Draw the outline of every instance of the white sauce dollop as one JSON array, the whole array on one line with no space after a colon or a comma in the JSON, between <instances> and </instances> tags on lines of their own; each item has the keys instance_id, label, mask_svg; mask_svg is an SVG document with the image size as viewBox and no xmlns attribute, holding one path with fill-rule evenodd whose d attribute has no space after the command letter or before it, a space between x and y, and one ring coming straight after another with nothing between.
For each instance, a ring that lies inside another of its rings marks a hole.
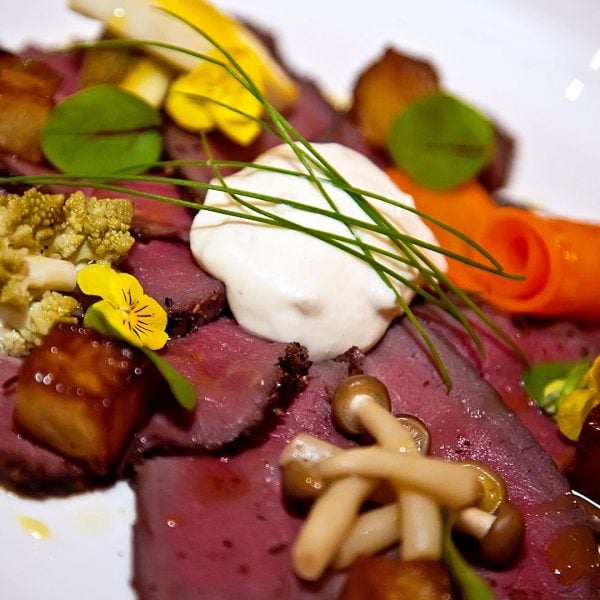
<instances>
[{"instance_id":1,"label":"white sauce dollop","mask_svg":"<svg viewBox=\"0 0 600 600\"><path fill-rule=\"evenodd\" d=\"M286 342L297 341L308 348L312 360L317 361L335 357L355 345L365 352L378 342L393 319L401 313L393 292L369 265L343 251L303 233L200 210L192 223L190 239L192 253L201 267L226 284L228 302L238 323L248 331L271 340ZM412 198L398 189L385 173L360 153L338 144L314 144L315 149L354 187L376 193L409 206L414 206ZM329 209L326 200L310 181L290 175L246 168L225 179L231 188L288 199L306 205ZM277 215L309 227L349 237L348 230L343 224L321 215L246 197L244 199ZM378 200L371 200L371 204L399 230L426 241L435 243L433 233L414 213ZM255 162L263 165L306 172L289 145L281 145L259 156ZM342 213L364 221L369 220L349 195L331 184L326 184L327 192ZM249 212L226 193L211 190L206 195L205 205L240 211ZM388 238L362 230L360 236L365 242L398 253ZM393 268L414 282L419 275L401 263L393 262ZM394 284L407 303L415 294L404 285ZM442 271L446 265L442 256L434 252L426 252ZM390 259L380 256L379 260L391 265Z\"/></svg>"}]
</instances>

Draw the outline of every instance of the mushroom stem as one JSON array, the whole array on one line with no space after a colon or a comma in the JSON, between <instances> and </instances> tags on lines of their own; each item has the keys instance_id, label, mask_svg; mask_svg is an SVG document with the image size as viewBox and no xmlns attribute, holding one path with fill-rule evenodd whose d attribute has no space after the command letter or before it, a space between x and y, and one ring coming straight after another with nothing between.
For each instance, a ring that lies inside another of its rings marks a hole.
<instances>
[{"instance_id":1,"label":"mushroom stem","mask_svg":"<svg viewBox=\"0 0 600 600\"><path fill-rule=\"evenodd\" d=\"M358 376L347 379L338 390L334 399L334 413L337 417L338 425L352 432L363 428L385 449L400 453L417 453L417 447L406 424L398 419L390 412L391 406L387 389L379 380L366 376ZM403 560L437 560L441 557L443 530L440 508L434 499L416 490L406 490L401 483L393 482L398 501L397 509L404 517L398 521L399 537L404 541L400 550Z\"/></svg>"},{"instance_id":2,"label":"mushroom stem","mask_svg":"<svg viewBox=\"0 0 600 600\"><path fill-rule=\"evenodd\" d=\"M366 477L391 479L397 483L423 492L436 500L442 505L457 509L474 504L481 494L481 486L475 473L462 467L456 463L410 453L397 453L378 447L368 447L347 450L318 464L318 472L327 479L357 475Z\"/></svg>"},{"instance_id":3,"label":"mushroom stem","mask_svg":"<svg viewBox=\"0 0 600 600\"><path fill-rule=\"evenodd\" d=\"M334 566L339 569L343 569L349 566L359 557L373 555L389 547L398 542L398 534L402 520L396 503L391 503L362 513L358 518L339 549L334 561Z\"/></svg>"},{"instance_id":4,"label":"mushroom stem","mask_svg":"<svg viewBox=\"0 0 600 600\"><path fill-rule=\"evenodd\" d=\"M313 581L318 579L330 563L356 519L361 506L372 491L377 482L368 479L357 477L346 477L331 484L321 496L315 501L303 526L292 548L292 560L294 569L298 576L306 580Z\"/></svg>"},{"instance_id":5,"label":"mushroom stem","mask_svg":"<svg viewBox=\"0 0 600 600\"><path fill-rule=\"evenodd\" d=\"M467 507L459 512L454 523L454 528L459 531L468 535L480 541L488 532L492 526L496 518L493 514L487 512L475 507Z\"/></svg>"},{"instance_id":6,"label":"mushroom stem","mask_svg":"<svg viewBox=\"0 0 600 600\"><path fill-rule=\"evenodd\" d=\"M443 525L439 505L430 497L418 491L403 489L403 485L395 484L398 501L398 510L404 517L398 520L399 537L403 542L400 553L404 560L439 560L442 552ZM383 448L391 451L413 453L417 452L416 446L406 426L378 403L362 396L356 403L356 413L364 427Z\"/></svg>"},{"instance_id":7,"label":"mushroom stem","mask_svg":"<svg viewBox=\"0 0 600 600\"><path fill-rule=\"evenodd\" d=\"M43 256L28 256L25 260L28 268L27 283L27 287L31 289L47 289L59 291L71 291L75 289L77 277L77 271L75 265L66 260Z\"/></svg>"},{"instance_id":8,"label":"mushroom stem","mask_svg":"<svg viewBox=\"0 0 600 600\"><path fill-rule=\"evenodd\" d=\"M411 451L415 449L415 445L406 427L396 420L394 416L382 406L373 400L363 396L355 401L355 409L357 417L363 425L364 429L381 445L389 450L401 452Z\"/></svg>"}]
</instances>

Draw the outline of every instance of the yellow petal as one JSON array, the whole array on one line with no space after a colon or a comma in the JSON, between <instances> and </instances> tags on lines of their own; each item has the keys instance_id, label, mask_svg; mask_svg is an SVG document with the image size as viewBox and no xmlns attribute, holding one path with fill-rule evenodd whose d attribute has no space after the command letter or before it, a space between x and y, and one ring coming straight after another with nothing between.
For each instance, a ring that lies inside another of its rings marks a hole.
<instances>
[{"instance_id":1,"label":"yellow petal","mask_svg":"<svg viewBox=\"0 0 600 600\"><path fill-rule=\"evenodd\" d=\"M178 77L171 87L165 103L166 110L176 123L183 128L193 131L208 131L215 127L215 122L207 106L211 101L200 97L207 94L203 84L198 82L198 73L192 72Z\"/></svg>"},{"instance_id":2,"label":"yellow petal","mask_svg":"<svg viewBox=\"0 0 600 600\"><path fill-rule=\"evenodd\" d=\"M247 146L253 142L259 135L261 131L261 128L259 124L248 119L241 121L237 121L226 119L219 119L216 117L219 129L231 140L242 146Z\"/></svg>"},{"instance_id":3,"label":"yellow petal","mask_svg":"<svg viewBox=\"0 0 600 600\"><path fill-rule=\"evenodd\" d=\"M600 404L600 395L594 393L588 389L578 389L567 395L559 404L556 416L556 421L560 430L565 436L574 441L578 440L581 429L586 418L589 413L596 405Z\"/></svg>"},{"instance_id":4,"label":"yellow petal","mask_svg":"<svg viewBox=\"0 0 600 600\"><path fill-rule=\"evenodd\" d=\"M114 304L118 308L128 308L135 304L145 295L142 287L138 280L133 276L129 274L115 272L115 276L111 279L107 288L106 293L103 297Z\"/></svg>"},{"instance_id":5,"label":"yellow petal","mask_svg":"<svg viewBox=\"0 0 600 600\"><path fill-rule=\"evenodd\" d=\"M171 87L166 103L166 110L181 127L194 131L207 131L216 126L232 140L242 145L248 145L261 133L261 127L254 119L263 115L264 107L243 85L228 73L224 68L209 61L203 61L192 71L178 78ZM263 66L255 54L240 47L232 47L227 49L252 80L259 90L264 90ZM226 58L216 51L211 54L222 61L227 62ZM235 111L241 111L253 118L247 117Z\"/></svg>"},{"instance_id":6,"label":"yellow petal","mask_svg":"<svg viewBox=\"0 0 600 600\"><path fill-rule=\"evenodd\" d=\"M117 274L109 265L102 263L85 266L79 271L77 277L77 283L81 291L85 294L103 297L109 286L112 280Z\"/></svg>"}]
</instances>

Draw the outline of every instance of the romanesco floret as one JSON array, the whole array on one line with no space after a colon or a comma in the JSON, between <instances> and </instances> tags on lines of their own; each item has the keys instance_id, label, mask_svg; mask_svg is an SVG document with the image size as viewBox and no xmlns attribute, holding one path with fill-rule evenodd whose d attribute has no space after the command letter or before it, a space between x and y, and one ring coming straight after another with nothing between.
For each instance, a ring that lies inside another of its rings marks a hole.
<instances>
[{"instance_id":1,"label":"romanesco floret","mask_svg":"<svg viewBox=\"0 0 600 600\"><path fill-rule=\"evenodd\" d=\"M33 299L28 289L27 281L28 269L25 259L27 255L27 249L23 248L16 249L9 247L7 238L0 238L0 304L9 304L14 306L27 307Z\"/></svg>"},{"instance_id":2,"label":"romanesco floret","mask_svg":"<svg viewBox=\"0 0 600 600\"><path fill-rule=\"evenodd\" d=\"M60 194L44 194L32 188L21 196L14 194L0 195L0 352L14 356L24 355L34 346L39 344L55 323L75 320L71 315L78 303L73 297L58 293L74 291L76 285L77 272L76 265L89 262L116 262L123 258L135 242L129 231L133 214L132 202L126 199L87 199L81 191L66 197Z\"/></svg>"},{"instance_id":3,"label":"romanesco floret","mask_svg":"<svg viewBox=\"0 0 600 600\"><path fill-rule=\"evenodd\" d=\"M75 298L52 291L45 291L39 300L35 301L25 310L19 311L13 310L9 307L0 305L0 352L12 356L22 356L28 353L33 347L41 344L44 338L57 322L76 322L75 318L71 316L78 304Z\"/></svg>"},{"instance_id":4,"label":"romanesco floret","mask_svg":"<svg viewBox=\"0 0 600 600\"><path fill-rule=\"evenodd\" d=\"M32 253L69 260L74 263L95 261L115 263L125 256L135 241L129 232L133 215L133 206L130 200L121 198L87 199L80 190L66 198L61 194L44 194L31 188L22 195L10 194L0 195L0 238L6 238L12 248L26 248Z\"/></svg>"}]
</instances>

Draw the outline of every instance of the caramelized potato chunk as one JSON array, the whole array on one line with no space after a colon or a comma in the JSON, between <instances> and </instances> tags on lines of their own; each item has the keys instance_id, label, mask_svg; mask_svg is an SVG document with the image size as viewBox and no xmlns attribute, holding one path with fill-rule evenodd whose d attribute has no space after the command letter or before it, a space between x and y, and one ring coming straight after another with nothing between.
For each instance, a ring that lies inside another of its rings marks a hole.
<instances>
[{"instance_id":1,"label":"caramelized potato chunk","mask_svg":"<svg viewBox=\"0 0 600 600\"><path fill-rule=\"evenodd\" d=\"M131 435L147 417L158 381L155 369L143 355L115 340L109 339L92 330L68 324L59 324L46 338L43 345L33 351L24 362L19 372L16 387L15 423L25 434L67 456L78 460L98 475L107 474L118 461L129 442Z\"/></svg>"},{"instance_id":2,"label":"caramelized potato chunk","mask_svg":"<svg viewBox=\"0 0 600 600\"><path fill-rule=\"evenodd\" d=\"M60 77L53 69L41 62L22 58L6 53L0 53L0 150L13 153L31 162L41 162L42 155L39 138L53 104L53 96L60 82Z\"/></svg>"},{"instance_id":3,"label":"caramelized potato chunk","mask_svg":"<svg viewBox=\"0 0 600 600\"><path fill-rule=\"evenodd\" d=\"M452 598L451 585L449 577L441 563L422 561L403 561L396 559L381 557L370 557L357 560L349 570L347 580L340 596L340 600L448 600Z\"/></svg>"},{"instance_id":4,"label":"caramelized potato chunk","mask_svg":"<svg viewBox=\"0 0 600 600\"><path fill-rule=\"evenodd\" d=\"M368 141L376 147L385 147L388 134L393 117L403 110L408 103L420 97L437 90L439 86L438 76L431 64L400 53L389 48L382 57L364 71L359 77L355 85L350 115Z\"/></svg>"}]
</instances>

